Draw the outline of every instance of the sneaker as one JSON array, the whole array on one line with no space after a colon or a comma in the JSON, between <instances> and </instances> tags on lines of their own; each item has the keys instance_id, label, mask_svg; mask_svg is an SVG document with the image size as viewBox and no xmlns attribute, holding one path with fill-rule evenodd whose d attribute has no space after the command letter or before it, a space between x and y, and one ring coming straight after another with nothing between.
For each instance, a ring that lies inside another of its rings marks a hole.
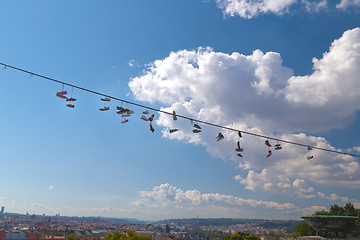
<instances>
[{"instance_id":1,"label":"sneaker","mask_svg":"<svg viewBox=\"0 0 360 240\"><path fill-rule=\"evenodd\" d=\"M238 152L237 156L242 157L244 157L239 153Z\"/></svg>"},{"instance_id":2,"label":"sneaker","mask_svg":"<svg viewBox=\"0 0 360 240\"><path fill-rule=\"evenodd\" d=\"M313 147L309 146L308 146L307 150L309 151L313 150Z\"/></svg>"},{"instance_id":3,"label":"sneaker","mask_svg":"<svg viewBox=\"0 0 360 240\"><path fill-rule=\"evenodd\" d=\"M241 131L238 131L238 134L241 139L242 137Z\"/></svg>"},{"instance_id":4,"label":"sneaker","mask_svg":"<svg viewBox=\"0 0 360 240\"><path fill-rule=\"evenodd\" d=\"M109 107L104 107L99 109L101 111L106 111L110 109Z\"/></svg>"},{"instance_id":5,"label":"sneaker","mask_svg":"<svg viewBox=\"0 0 360 240\"><path fill-rule=\"evenodd\" d=\"M57 91L56 96L63 99L67 99L68 98L59 92L58 93Z\"/></svg>"},{"instance_id":6,"label":"sneaker","mask_svg":"<svg viewBox=\"0 0 360 240\"><path fill-rule=\"evenodd\" d=\"M153 132L154 132L154 129L150 121L150 131Z\"/></svg>"},{"instance_id":7,"label":"sneaker","mask_svg":"<svg viewBox=\"0 0 360 240\"><path fill-rule=\"evenodd\" d=\"M313 157L314 156L307 156L307 160L311 160Z\"/></svg>"},{"instance_id":8,"label":"sneaker","mask_svg":"<svg viewBox=\"0 0 360 240\"><path fill-rule=\"evenodd\" d=\"M70 97L72 98L67 98L66 101L68 101L72 102L77 100L77 99Z\"/></svg>"},{"instance_id":9,"label":"sneaker","mask_svg":"<svg viewBox=\"0 0 360 240\"><path fill-rule=\"evenodd\" d=\"M243 152L243 150L240 146L240 141L237 141L237 148L234 150L238 152Z\"/></svg>"},{"instance_id":10,"label":"sneaker","mask_svg":"<svg viewBox=\"0 0 360 240\"><path fill-rule=\"evenodd\" d=\"M173 120L176 121L177 119L176 113L177 112L173 111Z\"/></svg>"},{"instance_id":11,"label":"sneaker","mask_svg":"<svg viewBox=\"0 0 360 240\"><path fill-rule=\"evenodd\" d=\"M265 144L266 146L271 147L271 145L267 139L265 142Z\"/></svg>"},{"instance_id":12,"label":"sneaker","mask_svg":"<svg viewBox=\"0 0 360 240\"><path fill-rule=\"evenodd\" d=\"M216 141L219 141L224 139L224 137L222 133L219 133L217 137L216 136Z\"/></svg>"},{"instance_id":13,"label":"sneaker","mask_svg":"<svg viewBox=\"0 0 360 240\"><path fill-rule=\"evenodd\" d=\"M195 129L194 128L193 133L200 133L201 131L202 130Z\"/></svg>"},{"instance_id":14,"label":"sneaker","mask_svg":"<svg viewBox=\"0 0 360 240\"><path fill-rule=\"evenodd\" d=\"M277 150L281 150L283 148L281 146L277 146L273 149Z\"/></svg>"},{"instance_id":15,"label":"sneaker","mask_svg":"<svg viewBox=\"0 0 360 240\"><path fill-rule=\"evenodd\" d=\"M198 124L194 124L194 127L198 129L202 129L201 128Z\"/></svg>"},{"instance_id":16,"label":"sneaker","mask_svg":"<svg viewBox=\"0 0 360 240\"><path fill-rule=\"evenodd\" d=\"M149 112L150 111L147 110L143 111L143 114L149 114Z\"/></svg>"},{"instance_id":17,"label":"sneaker","mask_svg":"<svg viewBox=\"0 0 360 240\"><path fill-rule=\"evenodd\" d=\"M105 98L101 98L102 101L110 101L110 98L106 97Z\"/></svg>"},{"instance_id":18,"label":"sneaker","mask_svg":"<svg viewBox=\"0 0 360 240\"><path fill-rule=\"evenodd\" d=\"M124 109L121 110L116 113L118 114L122 114L126 113L126 110Z\"/></svg>"},{"instance_id":19,"label":"sneaker","mask_svg":"<svg viewBox=\"0 0 360 240\"><path fill-rule=\"evenodd\" d=\"M121 121L121 123L125 123L129 121L128 119L125 119Z\"/></svg>"},{"instance_id":20,"label":"sneaker","mask_svg":"<svg viewBox=\"0 0 360 240\"><path fill-rule=\"evenodd\" d=\"M169 133L170 131L170 133L174 133L178 131L178 129L170 129Z\"/></svg>"},{"instance_id":21,"label":"sneaker","mask_svg":"<svg viewBox=\"0 0 360 240\"><path fill-rule=\"evenodd\" d=\"M117 110L121 110L119 111L126 110L122 107L117 106Z\"/></svg>"},{"instance_id":22,"label":"sneaker","mask_svg":"<svg viewBox=\"0 0 360 240\"><path fill-rule=\"evenodd\" d=\"M272 154L271 150L269 150L267 157L266 155L267 158L271 156Z\"/></svg>"},{"instance_id":23,"label":"sneaker","mask_svg":"<svg viewBox=\"0 0 360 240\"><path fill-rule=\"evenodd\" d=\"M127 114L134 114L134 111L132 110L127 109Z\"/></svg>"},{"instance_id":24,"label":"sneaker","mask_svg":"<svg viewBox=\"0 0 360 240\"><path fill-rule=\"evenodd\" d=\"M67 91L61 91L56 93L59 93L57 94L66 95L67 93Z\"/></svg>"},{"instance_id":25,"label":"sneaker","mask_svg":"<svg viewBox=\"0 0 360 240\"><path fill-rule=\"evenodd\" d=\"M122 117L126 117L124 118L129 117L132 115L128 114L124 114L122 115L120 116Z\"/></svg>"},{"instance_id":26,"label":"sneaker","mask_svg":"<svg viewBox=\"0 0 360 240\"><path fill-rule=\"evenodd\" d=\"M154 114L152 114L148 119L148 121L152 122L154 117Z\"/></svg>"},{"instance_id":27,"label":"sneaker","mask_svg":"<svg viewBox=\"0 0 360 240\"><path fill-rule=\"evenodd\" d=\"M149 120L143 115L141 117L142 120L147 121Z\"/></svg>"},{"instance_id":28,"label":"sneaker","mask_svg":"<svg viewBox=\"0 0 360 240\"><path fill-rule=\"evenodd\" d=\"M73 105L69 103L70 104L66 104L67 107L74 108L74 105Z\"/></svg>"}]
</instances>

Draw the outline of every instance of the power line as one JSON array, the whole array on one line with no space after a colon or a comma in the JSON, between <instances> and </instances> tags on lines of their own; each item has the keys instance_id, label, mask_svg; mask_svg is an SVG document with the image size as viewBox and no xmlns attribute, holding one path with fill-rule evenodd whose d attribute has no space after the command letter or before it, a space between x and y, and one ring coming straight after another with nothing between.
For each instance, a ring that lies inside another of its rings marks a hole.
<instances>
[{"instance_id":1,"label":"power line","mask_svg":"<svg viewBox=\"0 0 360 240\"><path fill-rule=\"evenodd\" d=\"M175 114L177 117L198 122L207 125L212 126L223 129L240 132L243 134L245 134L270 140L274 140L279 142L291 144L304 147L335 153L356 157L360 157L360 155L351 153L338 151L304 144L296 142L280 139L250 132L240 130L220 125L201 120L192 118L185 116ZM4 66L4 69L9 68L29 74L32 76L36 76L41 78L68 86L84 91L101 96L107 97L111 99L127 103L136 106L149 109L154 111L159 112L170 115L174 115L171 113L144 105L133 102L108 95L75 85L58 80L42 75L32 72L3 63L0 63L0 65Z\"/></svg>"}]
</instances>

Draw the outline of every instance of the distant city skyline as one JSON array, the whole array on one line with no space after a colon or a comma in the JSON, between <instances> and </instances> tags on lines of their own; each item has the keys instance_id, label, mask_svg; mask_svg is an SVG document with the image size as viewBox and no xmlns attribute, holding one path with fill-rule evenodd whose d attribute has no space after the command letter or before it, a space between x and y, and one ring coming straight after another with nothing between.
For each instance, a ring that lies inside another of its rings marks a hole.
<instances>
[{"instance_id":1,"label":"distant city skyline","mask_svg":"<svg viewBox=\"0 0 360 240\"><path fill-rule=\"evenodd\" d=\"M13 1L5 1L0 11L0 19L3 24L0 42L0 62L123 99L162 110L232 128L317 147L360 154L359 132L360 72L360 4L356 1L287 1L199 0L153 1L143 0L96 2L96 1L59 2L23 1L21 8ZM279 219L296 219L319 210L350 202L360 209L360 188L359 158L316 150L269 140L269 148L262 139L244 134L241 139L236 132L196 123L202 129L194 128L194 123L180 118L175 121L170 115L154 113L151 133L149 123L140 118L145 109L131 106L134 113L125 119L115 112L121 102L101 101L100 97L65 86L67 97L77 98L72 107L66 107L67 102L55 94L63 89L61 84L47 82L10 69L1 70L3 114L1 118L0 157L2 164L0 206L5 206L6 212L74 216L93 216L155 220L172 218L215 217ZM282 149L273 146L280 143ZM170 133L175 127L178 131Z\"/></svg>"}]
</instances>

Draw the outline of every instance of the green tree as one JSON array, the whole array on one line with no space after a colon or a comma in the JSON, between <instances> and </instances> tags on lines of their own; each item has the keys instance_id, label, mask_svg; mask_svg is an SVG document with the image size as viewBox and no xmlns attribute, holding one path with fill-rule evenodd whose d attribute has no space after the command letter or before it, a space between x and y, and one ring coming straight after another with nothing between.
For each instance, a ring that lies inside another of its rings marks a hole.
<instances>
[{"instance_id":1,"label":"green tree","mask_svg":"<svg viewBox=\"0 0 360 240\"><path fill-rule=\"evenodd\" d=\"M238 233L230 236L226 236L225 235L224 240L260 240L260 237L258 237L254 235L250 235L249 233L240 232Z\"/></svg>"},{"instance_id":2,"label":"green tree","mask_svg":"<svg viewBox=\"0 0 360 240\"><path fill-rule=\"evenodd\" d=\"M316 231L311 226L304 222L301 222L300 224L296 226L296 232L298 236L312 236L316 234Z\"/></svg>"},{"instance_id":3,"label":"green tree","mask_svg":"<svg viewBox=\"0 0 360 240\"><path fill-rule=\"evenodd\" d=\"M149 236L141 236L135 232L130 230L127 230L126 233L114 232L113 234L109 233L104 239L105 240L149 240L153 239ZM72 238L71 240L73 240Z\"/></svg>"},{"instance_id":4,"label":"green tree","mask_svg":"<svg viewBox=\"0 0 360 240\"><path fill-rule=\"evenodd\" d=\"M64 239L67 240L78 240L78 239L75 235L71 234L69 236Z\"/></svg>"}]
</instances>

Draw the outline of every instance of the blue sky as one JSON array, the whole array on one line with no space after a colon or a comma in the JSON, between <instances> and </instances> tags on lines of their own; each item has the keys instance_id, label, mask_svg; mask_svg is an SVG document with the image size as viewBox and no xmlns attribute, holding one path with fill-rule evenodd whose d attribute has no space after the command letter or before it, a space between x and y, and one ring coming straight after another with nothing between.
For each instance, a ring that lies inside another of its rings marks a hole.
<instances>
[{"instance_id":1,"label":"blue sky","mask_svg":"<svg viewBox=\"0 0 360 240\"><path fill-rule=\"evenodd\" d=\"M234 0L177 0L171 1L125 0L104 2L96 1L3 1L0 11L1 32L0 45L0 62L21 68L110 95L194 118L253 132L311 145L359 154L360 106L360 56L360 3L356 0L319 1L293 0L254 1ZM273 151L271 158L266 158L267 150L264 140L245 135L241 140L244 158L238 158L234 150L238 138L236 133L204 126L201 134L194 135L189 121L179 119L175 124L169 116L155 114L154 133L150 133L148 123L140 119L143 109L134 107L135 114L124 125L114 109L122 103L113 101L109 103L111 111L103 112L97 110L104 105L97 96L74 89L75 109L67 108L63 100L54 95L62 86L8 68L0 73L2 107L0 147L1 170L0 183L0 203L9 212L45 214L50 215L131 217L152 220L168 218L205 217L281 218L295 219L336 203L340 205L350 201L360 208L359 158L313 151L314 160L306 161L307 151L303 148L284 144L282 151ZM215 143L215 138L220 130L225 136L224 140ZM170 135L167 131L175 125L180 131Z\"/></svg>"}]
</instances>

